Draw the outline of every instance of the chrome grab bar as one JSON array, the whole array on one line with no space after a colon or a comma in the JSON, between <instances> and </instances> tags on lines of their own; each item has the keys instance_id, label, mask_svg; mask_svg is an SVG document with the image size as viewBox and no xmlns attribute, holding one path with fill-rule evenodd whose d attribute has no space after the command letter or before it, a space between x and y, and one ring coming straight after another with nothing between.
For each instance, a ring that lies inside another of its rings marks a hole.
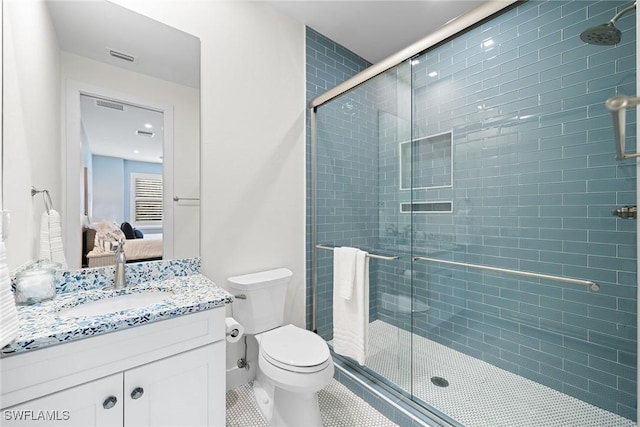
<instances>
[{"instance_id":1,"label":"chrome grab bar","mask_svg":"<svg viewBox=\"0 0 640 427\"><path fill-rule=\"evenodd\" d=\"M495 267L453 261L436 258L422 257L417 256L413 257L413 261L428 261L451 265L474 268L496 272L513 274L528 277L552 280L568 283L587 286L593 291L600 291L600 286L594 282L585 280L544 274L532 272Z\"/></svg>"},{"instance_id":2,"label":"chrome grab bar","mask_svg":"<svg viewBox=\"0 0 640 427\"><path fill-rule=\"evenodd\" d=\"M625 121L625 111L627 107L631 107L640 104L640 98L620 95L618 96L613 96L606 100L605 105L607 109L611 112L613 117L616 148L616 155L615 159L619 161L640 156L640 153L625 153L625 140L626 136Z\"/></svg>"},{"instance_id":3,"label":"chrome grab bar","mask_svg":"<svg viewBox=\"0 0 640 427\"><path fill-rule=\"evenodd\" d=\"M399 259L399 256L386 256L367 253L367 256L370 258L385 260L395 260ZM334 247L325 246L320 244L319 244L315 246L317 247L316 248L333 251Z\"/></svg>"}]
</instances>

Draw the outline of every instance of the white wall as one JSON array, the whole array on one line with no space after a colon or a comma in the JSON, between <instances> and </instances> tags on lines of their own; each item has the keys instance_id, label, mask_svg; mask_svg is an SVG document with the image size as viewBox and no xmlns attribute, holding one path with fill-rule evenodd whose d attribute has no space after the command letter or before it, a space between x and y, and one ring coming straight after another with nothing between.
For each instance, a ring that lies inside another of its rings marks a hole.
<instances>
[{"instance_id":1,"label":"white wall","mask_svg":"<svg viewBox=\"0 0 640 427\"><path fill-rule=\"evenodd\" d=\"M93 185L92 190L94 203L92 207L94 218L117 223L118 224L122 223L124 219L124 199L125 195L124 172L124 159L105 156L93 156L92 163L92 171Z\"/></svg>"},{"instance_id":2,"label":"white wall","mask_svg":"<svg viewBox=\"0 0 640 427\"><path fill-rule=\"evenodd\" d=\"M30 194L31 186L48 189L55 209L60 211L63 199L62 178L60 171L61 157L60 130L60 92L59 88L60 68L57 39L44 2L4 0L3 5L3 166L3 207L11 212L9 236L6 241L8 266L11 271L29 260L37 257L39 223L44 207L42 194L32 198Z\"/></svg>"},{"instance_id":3,"label":"white wall","mask_svg":"<svg viewBox=\"0 0 640 427\"><path fill-rule=\"evenodd\" d=\"M199 37L201 41L201 94L202 164L201 208L202 226L201 255L204 274L223 287L227 287L226 277L278 267L289 267L294 274L287 298L285 321L304 327L305 321L304 203L305 197L305 142L304 138L305 96L305 72L304 27L267 3L234 1L163 1L117 0L117 3ZM241 351L236 344L228 352L231 361Z\"/></svg>"}]
</instances>

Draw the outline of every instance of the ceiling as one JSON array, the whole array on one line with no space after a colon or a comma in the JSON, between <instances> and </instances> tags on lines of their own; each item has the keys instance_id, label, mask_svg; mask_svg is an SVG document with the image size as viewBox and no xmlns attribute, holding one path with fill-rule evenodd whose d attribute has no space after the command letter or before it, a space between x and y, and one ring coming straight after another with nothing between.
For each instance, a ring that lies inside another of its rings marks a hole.
<instances>
[{"instance_id":1,"label":"ceiling","mask_svg":"<svg viewBox=\"0 0 640 427\"><path fill-rule=\"evenodd\" d=\"M107 1L65 0L49 0L48 4L61 49L96 60L192 87L198 88L200 80L200 42L198 38ZM280 10L372 63L378 62L423 38L453 19L479 6L487 0L292 0L266 0ZM134 57L133 62L124 61L109 55L110 50Z\"/></svg>"},{"instance_id":2,"label":"ceiling","mask_svg":"<svg viewBox=\"0 0 640 427\"><path fill-rule=\"evenodd\" d=\"M163 159L163 113L132 105L96 98L86 95L81 95L81 107L82 127L91 148L92 154L145 162L162 163Z\"/></svg>"},{"instance_id":3,"label":"ceiling","mask_svg":"<svg viewBox=\"0 0 640 427\"><path fill-rule=\"evenodd\" d=\"M66 0L51 1L47 3L61 50L107 64L197 89L200 83L200 42L198 38L108 1ZM162 163L163 131L163 113L122 103L108 101L110 107L98 106L95 99L82 95L81 100L81 117L84 136L93 154L146 162ZM133 57L132 61L123 60L110 54L110 49Z\"/></svg>"},{"instance_id":4,"label":"ceiling","mask_svg":"<svg viewBox=\"0 0 640 427\"><path fill-rule=\"evenodd\" d=\"M200 81L200 42L199 38L107 1L67 0L51 0L47 2L61 50L69 52L98 61L198 89ZM110 50L130 57L131 61L112 56Z\"/></svg>"},{"instance_id":5,"label":"ceiling","mask_svg":"<svg viewBox=\"0 0 640 427\"><path fill-rule=\"evenodd\" d=\"M144 74L196 88L200 82L200 39L107 1L65 0L48 2L49 7L61 50ZM428 35L451 20L479 6L484 0L417 0L413 1L363 0L266 0L285 13L372 63L378 62ZM82 113L83 125L94 153L145 161L161 161L161 150L156 143L162 139L161 131L151 138L137 135L136 130L144 130L144 124L154 122L158 113L130 108L116 114L108 109L99 108L85 100ZM124 61L109 55L110 49L131 56L133 61ZM102 120L109 120L108 125L100 124ZM137 147L141 143L149 149ZM117 139L122 144L114 144ZM134 149L141 153L133 153Z\"/></svg>"},{"instance_id":6,"label":"ceiling","mask_svg":"<svg viewBox=\"0 0 640 427\"><path fill-rule=\"evenodd\" d=\"M292 17L372 63L376 63L425 37L451 20L468 12L484 3L487 0L416 0L412 1L394 0L345 0L341 1L323 0L270 0L272 4Z\"/></svg>"}]
</instances>

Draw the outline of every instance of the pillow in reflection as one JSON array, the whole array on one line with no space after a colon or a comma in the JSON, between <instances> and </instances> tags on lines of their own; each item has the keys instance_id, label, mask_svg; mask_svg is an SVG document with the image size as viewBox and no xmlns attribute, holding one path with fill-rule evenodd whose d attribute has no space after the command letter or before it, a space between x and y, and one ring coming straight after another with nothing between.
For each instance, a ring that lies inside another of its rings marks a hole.
<instances>
[{"instance_id":1,"label":"pillow in reflection","mask_svg":"<svg viewBox=\"0 0 640 427\"><path fill-rule=\"evenodd\" d=\"M130 223L126 222L123 222L120 227L126 238L127 239L135 239L136 237L133 228Z\"/></svg>"}]
</instances>

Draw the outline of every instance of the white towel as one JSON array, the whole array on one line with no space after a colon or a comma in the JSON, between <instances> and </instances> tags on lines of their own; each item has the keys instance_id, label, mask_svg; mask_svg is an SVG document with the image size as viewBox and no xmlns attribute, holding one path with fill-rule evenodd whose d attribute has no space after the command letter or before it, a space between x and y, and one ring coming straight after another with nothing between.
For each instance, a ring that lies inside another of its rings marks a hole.
<instances>
[{"instance_id":1,"label":"white towel","mask_svg":"<svg viewBox=\"0 0 640 427\"><path fill-rule=\"evenodd\" d=\"M333 301L333 347L335 352L352 358L364 366L367 351L368 339L369 309L369 259L366 252L358 250L356 254L355 280L351 299L343 299L334 282Z\"/></svg>"},{"instance_id":2,"label":"white towel","mask_svg":"<svg viewBox=\"0 0 640 427\"><path fill-rule=\"evenodd\" d=\"M11 342L17 336L18 330L18 324L17 311L14 296L11 290L10 277L9 271L6 262L6 255L4 242L0 241L0 348Z\"/></svg>"},{"instance_id":3,"label":"white towel","mask_svg":"<svg viewBox=\"0 0 640 427\"><path fill-rule=\"evenodd\" d=\"M355 279L356 265L356 255L360 249L349 247L336 247L334 250L334 267L333 271L334 289L337 289L340 296L345 299L349 300L352 296Z\"/></svg>"},{"instance_id":4,"label":"white towel","mask_svg":"<svg viewBox=\"0 0 640 427\"><path fill-rule=\"evenodd\" d=\"M46 259L55 262L60 263L62 268L66 270L67 266L62 240L62 231L60 215L57 211L50 209L49 213L43 212L40 225L40 244L39 259Z\"/></svg>"}]
</instances>

